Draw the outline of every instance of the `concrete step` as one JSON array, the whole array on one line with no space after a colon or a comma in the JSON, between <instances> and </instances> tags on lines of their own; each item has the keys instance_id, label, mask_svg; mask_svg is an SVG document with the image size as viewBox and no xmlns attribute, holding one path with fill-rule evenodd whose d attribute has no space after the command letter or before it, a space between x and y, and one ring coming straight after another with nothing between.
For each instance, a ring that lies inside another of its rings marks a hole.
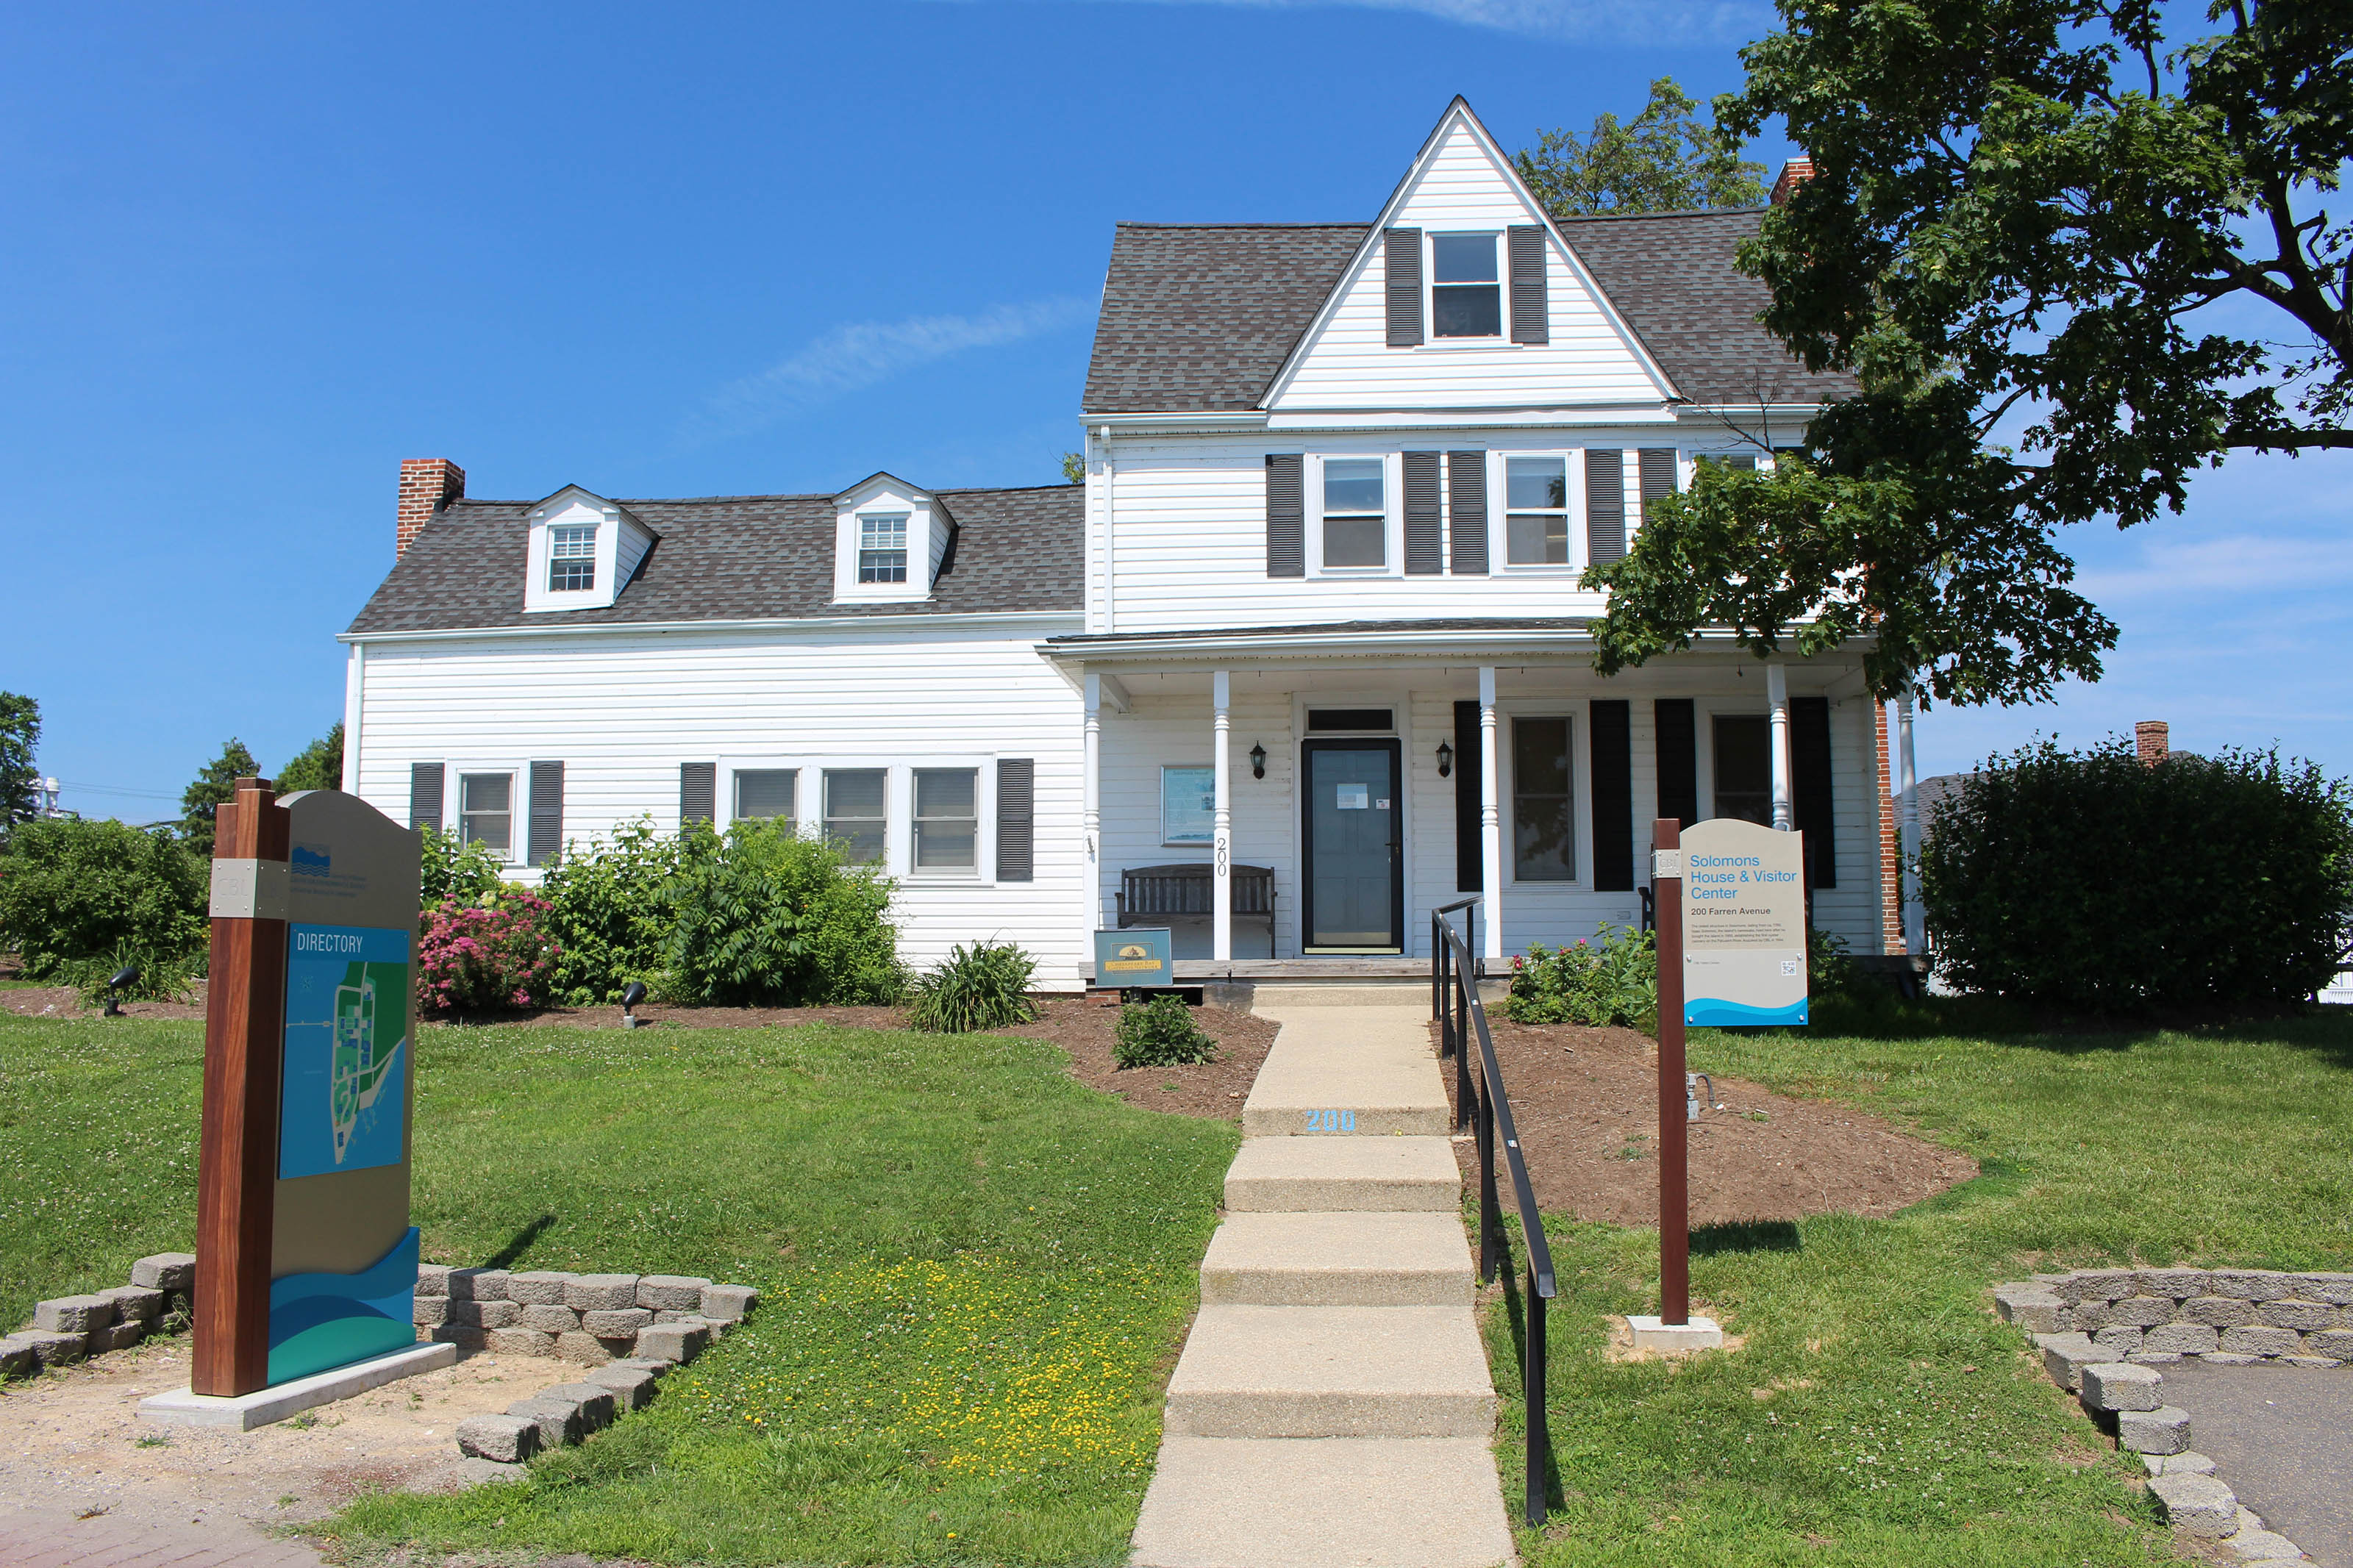
<instances>
[{"instance_id":1,"label":"concrete step","mask_svg":"<svg viewBox=\"0 0 2353 1568\"><path fill-rule=\"evenodd\" d=\"M1470 1307L1282 1307L1224 1305L1201 1308L1168 1387L1165 1430L1171 1435L1205 1437L1484 1437L1493 1433L1497 1404Z\"/></svg>"},{"instance_id":2,"label":"concrete step","mask_svg":"<svg viewBox=\"0 0 2353 1568\"><path fill-rule=\"evenodd\" d=\"M1426 1009L1310 1006L1282 1015L1282 1027L1245 1101L1243 1122L1245 1136L1445 1135L1451 1129L1451 1117L1429 1035Z\"/></svg>"},{"instance_id":3,"label":"concrete step","mask_svg":"<svg viewBox=\"0 0 2353 1568\"><path fill-rule=\"evenodd\" d=\"M1493 1454L1484 1439L1252 1439L1169 1436L1164 1440L1134 1537L1133 1568L1493 1568L1509 1560L1514 1547Z\"/></svg>"},{"instance_id":4,"label":"concrete step","mask_svg":"<svg viewBox=\"0 0 2353 1568\"><path fill-rule=\"evenodd\" d=\"M1462 1225L1457 1214L1434 1212L1249 1212L1230 1214L1213 1237L1201 1267L1202 1301L1208 1305L1315 1306L1469 1306L1473 1299L1474 1268Z\"/></svg>"},{"instance_id":5,"label":"concrete step","mask_svg":"<svg viewBox=\"0 0 2353 1568\"><path fill-rule=\"evenodd\" d=\"M1425 1018L1430 1011L1430 984L1426 964L1418 973L1409 976L1324 980L1258 980L1252 983L1252 1009L1277 1015L1295 1006L1337 1006L1416 1009Z\"/></svg>"},{"instance_id":6,"label":"concrete step","mask_svg":"<svg viewBox=\"0 0 2353 1568\"><path fill-rule=\"evenodd\" d=\"M1450 1141L1444 1137L1341 1137L1327 1138L1246 1138L1225 1181L1225 1206L1230 1212L1461 1212L1461 1180Z\"/></svg>"}]
</instances>

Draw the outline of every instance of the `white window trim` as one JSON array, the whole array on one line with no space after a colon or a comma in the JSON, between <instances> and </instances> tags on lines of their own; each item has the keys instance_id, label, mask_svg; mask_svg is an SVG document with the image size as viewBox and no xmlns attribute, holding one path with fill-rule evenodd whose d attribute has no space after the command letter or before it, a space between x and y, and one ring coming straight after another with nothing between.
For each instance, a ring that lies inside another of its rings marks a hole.
<instances>
[{"instance_id":1,"label":"white window trim","mask_svg":"<svg viewBox=\"0 0 2353 1568\"><path fill-rule=\"evenodd\" d=\"M1504 228L1470 228L1426 229L1423 243L1422 303L1427 329L1421 349L1520 349L1527 346L1512 342L1508 247ZM1494 244L1498 298L1498 333L1492 335L1440 338L1436 331L1435 290L1440 285L1435 277L1435 247L1439 237L1488 237Z\"/></svg>"},{"instance_id":2,"label":"white window trim","mask_svg":"<svg viewBox=\"0 0 2353 1568\"><path fill-rule=\"evenodd\" d=\"M464 814L464 777L470 774L507 774L510 778L510 843L501 867L512 869L525 868L528 858L530 816L529 783L531 771L527 761L501 759L486 760L478 759L449 762L441 829L446 837L459 833Z\"/></svg>"},{"instance_id":3,"label":"white window trim","mask_svg":"<svg viewBox=\"0 0 2353 1568\"><path fill-rule=\"evenodd\" d=\"M855 510L856 558L849 566L859 588L901 588L914 580L917 570L911 543L916 531L913 512L894 508L862 508ZM902 576L896 582L885 579L868 580L864 577L867 528L868 523L897 522L899 532Z\"/></svg>"},{"instance_id":4,"label":"white window trim","mask_svg":"<svg viewBox=\"0 0 2353 1568\"><path fill-rule=\"evenodd\" d=\"M713 813L715 823L722 827L739 820L769 820L740 817L736 812L735 775L740 772L761 771L796 771L793 824L797 831L807 836L812 829L809 802L810 763L804 756L723 755L717 761Z\"/></svg>"},{"instance_id":5,"label":"white window trim","mask_svg":"<svg viewBox=\"0 0 2353 1568\"><path fill-rule=\"evenodd\" d=\"M1577 576L1588 563L1590 542L1587 526L1585 447L1511 447L1492 449L1489 456L1489 506L1490 575L1565 578ZM1557 458L1563 462L1567 478L1567 498L1568 561L1566 564L1512 563L1509 558L1508 519L1508 459L1515 458Z\"/></svg>"},{"instance_id":6,"label":"white window trim","mask_svg":"<svg viewBox=\"0 0 2353 1568\"><path fill-rule=\"evenodd\" d=\"M1307 488L1312 498L1306 542L1307 572L1311 577L1375 579L1403 576L1402 454L1395 451L1367 452L1337 451L1310 455L1313 485ZM1350 461L1375 458L1382 463L1384 521L1384 563L1378 566L1324 566L1323 560L1324 538L1324 465L1330 460Z\"/></svg>"},{"instance_id":7,"label":"white window trim","mask_svg":"<svg viewBox=\"0 0 2353 1568\"><path fill-rule=\"evenodd\" d=\"M920 885L944 883L971 885L986 880L993 883L994 763L972 759L923 759L909 763L906 772L906 853L910 877ZM974 773L974 864L968 868L917 868L913 856L916 822L914 776L918 770L961 770Z\"/></svg>"},{"instance_id":8,"label":"white window trim","mask_svg":"<svg viewBox=\"0 0 2353 1568\"><path fill-rule=\"evenodd\" d=\"M881 482L855 492L838 509L833 603L919 603L932 598L934 568L941 553L944 523L930 497L910 487ZM860 518L902 514L906 516L907 578L897 583L862 583L859 581Z\"/></svg>"},{"instance_id":9,"label":"white window trim","mask_svg":"<svg viewBox=\"0 0 2353 1568\"><path fill-rule=\"evenodd\" d=\"M1499 699L1498 774L1504 875L1510 889L1534 894L1586 894L1593 892L1589 711L1588 701L1539 699ZM1577 875L1567 879L1523 879L1517 875L1516 844L1514 745L1510 727L1514 721L1522 718L1568 719L1571 753L1571 813Z\"/></svg>"},{"instance_id":10,"label":"white window trim","mask_svg":"<svg viewBox=\"0 0 2353 1568\"><path fill-rule=\"evenodd\" d=\"M617 599L620 521L617 512L575 497L565 505L532 519L528 536L524 610L528 614L607 607ZM596 528L592 586L586 589L557 591L550 587L550 531L554 527L592 526Z\"/></svg>"},{"instance_id":11,"label":"white window trim","mask_svg":"<svg viewBox=\"0 0 2353 1568\"><path fill-rule=\"evenodd\" d=\"M713 809L728 821L734 821L733 774L740 770L797 769L795 807L798 831L813 838L824 835L824 773L828 771L874 770L885 773L884 855L879 868L893 879L913 888L996 884L996 753L956 752L930 755L854 753L746 753L721 756L716 786L722 794ZM976 771L976 864L972 869L913 868L913 769L918 768L968 768Z\"/></svg>"}]
</instances>

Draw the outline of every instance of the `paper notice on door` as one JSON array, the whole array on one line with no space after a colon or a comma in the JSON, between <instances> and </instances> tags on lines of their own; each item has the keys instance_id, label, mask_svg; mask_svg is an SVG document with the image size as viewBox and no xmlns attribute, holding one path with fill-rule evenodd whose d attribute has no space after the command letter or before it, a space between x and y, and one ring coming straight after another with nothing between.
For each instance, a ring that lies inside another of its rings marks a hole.
<instances>
[{"instance_id":1,"label":"paper notice on door","mask_svg":"<svg viewBox=\"0 0 2353 1568\"><path fill-rule=\"evenodd\" d=\"M1358 810L1368 809L1370 804L1369 786L1362 784L1341 784L1336 786L1336 808L1342 810Z\"/></svg>"},{"instance_id":2,"label":"paper notice on door","mask_svg":"<svg viewBox=\"0 0 2353 1568\"><path fill-rule=\"evenodd\" d=\"M1377 800L1375 804L1376 809L1386 811L1390 809L1390 800L1385 796Z\"/></svg>"}]
</instances>

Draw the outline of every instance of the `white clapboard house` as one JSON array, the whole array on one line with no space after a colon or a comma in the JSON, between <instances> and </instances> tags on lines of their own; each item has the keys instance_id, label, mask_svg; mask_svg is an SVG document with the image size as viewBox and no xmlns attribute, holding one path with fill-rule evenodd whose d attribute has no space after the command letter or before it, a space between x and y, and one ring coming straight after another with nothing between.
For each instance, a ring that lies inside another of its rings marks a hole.
<instances>
[{"instance_id":1,"label":"white clapboard house","mask_svg":"<svg viewBox=\"0 0 2353 1568\"><path fill-rule=\"evenodd\" d=\"M1691 481L1696 462L1765 463L1844 382L1804 372L1757 323L1765 291L1734 267L1754 210L1550 222L1468 106L1453 103L1379 212L1358 223L1121 224L1114 234L1082 407L1087 478L1081 487L944 490L881 471L835 493L619 500L572 483L538 500L474 500L449 461L404 464L395 567L347 632L346 785L392 815L499 846L524 882L564 849L629 818L784 816L846 841L895 877L904 955L927 964L956 942L1010 938L1039 955L1044 983L1074 988L1092 972L1092 931L1125 922L1172 927L1182 976L1397 970L1429 954L1429 910L1483 889L1480 937L1489 960L1640 921L1653 816L1778 818L1808 832L1817 922L1866 954L1897 949L1883 721L1853 653L1767 665L1718 639L1606 681L1592 670L1586 565L1620 554L1652 500Z\"/></svg>"}]
</instances>

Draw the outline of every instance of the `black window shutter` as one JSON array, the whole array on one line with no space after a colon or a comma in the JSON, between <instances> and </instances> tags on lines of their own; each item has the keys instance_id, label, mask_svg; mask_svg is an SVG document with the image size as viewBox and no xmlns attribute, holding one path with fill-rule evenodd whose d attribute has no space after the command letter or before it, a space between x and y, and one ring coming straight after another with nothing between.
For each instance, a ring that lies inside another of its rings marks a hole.
<instances>
[{"instance_id":1,"label":"black window shutter","mask_svg":"<svg viewBox=\"0 0 2353 1568\"><path fill-rule=\"evenodd\" d=\"M1508 231L1510 282L1511 336L1514 343L1541 345L1549 343L1545 229L1538 226L1512 226Z\"/></svg>"},{"instance_id":2,"label":"black window shutter","mask_svg":"<svg viewBox=\"0 0 2353 1568\"><path fill-rule=\"evenodd\" d=\"M715 783L716 766L714 763L682 763L680 766L680 816L681 823L715 821Z\"/></svg>"},{"instance_id":3,"label":"black window shutter","mask_svg":"<svg viewBox=\"0 0 2353 1568\"><path fill-rule=\"evenodd\" d=\"M1026 882L1034 880L1034 759L1000 759L997 763L997 880Z\"/></svg>"},{"instance_id":4,"label":"black window shutter","mask_svg":"<svg viewBox=\"0 0 2353 1568\"><path fill-rule=\"evenodd\" d=\"M1298 454L1270 454L1266 455L1267 574L1270 577L1304 577L1303 458Z\"/></svg>"},{"instance_id":5,"label":"black window shutter","mask_svg":"<svg viewBox=\"0 0 2353 1568\"><path fill-rule=\"evenodd\" d=\"M1482 890L1483 847L1482 807L1482 752L1480 725L1480 705L1476 700L1454 702L1454 761L1453 782L1455 785L1457 891L1478 892Z\"/></svg>"},{"instance_id":6,"label":"black window shutter","mask_svg":"<svg viewBox=\"0 0 2353 1568\"><path fill-rule=\"evenodd\" d=\"M1489 571L1488 507L1486 488L1486 453L1482 451L1452 451L1447 454L1448 510L1451 536L1451 569L1454 574L1482 575Z\"/></svg>"},{"instance_id":7,"label":"black window shutter","mask_svg":"<svg viewBox=\"0 0 2353 1568\"><path fill-rule=\"evenodd\" d=\"M545 866L559 858L564 845L563 826L565 763L559 762L533 762L530 766L530 792L527 864L533 867Z\"/></svg>"},{"instance_id":8,"label":"black window shutter","mask_svg":"<svg viewBox=\"0 0 2353 1568\"><path fill-rule=\"evenodd\" d=\"M1832 814L1832 770L1828 699L1821 697L1795 697L1790 700L1790 739L1794 826L1806 835L1806 847L1814 888L1831 889L1837 886L1834 826Z\"/></svg>"},{"instance_id":9,"label":"black window shutter","mask_svg":"<svg viewBox=\"0 0 2353 1568\"><path fill-rule=\"evenodd\" d=\"M413 830L429 826L441 830L444 820L446 764L439 763L417 763L411 764L409 826Z\"/></svg>"},{"instance_id":10,"label":"black window shutter","mask_svg":"<svg viewBox=\"0 0 2353 1568\"><path fill-rule=\"evenodd\" d=\"M1696 820L1698 794L1695 740L1695 712L1694 700L1659 700L1654 702L1655 746L1659 816L1674 818L1687 827Z\"/></svg>"},{"instance_id":11,"label":"black window shutter","mask_svg":"<svg viewBox=\"0 0 2353 1568\"><path fill-rule=\"evenodd\" d=\"M1598 563L1620 558L1626 553L1626 526L1622 452L1618 449L1588 448L1585 453L1589 563Z\"/></svg>"},{"instance_id":12,"label":"black window shutter","mask_svg":"<svg viewBox=\"0 0 2353 1568\"><path fill-rule=\"evenodd\" d=\"M1595 889L1599 891L1630 891L1634 887L1633 814L1631 772L1630 704L1624 700L1593 700L1590 705L1590 751Z\"/></svg>"},{"instance_id":13,"label":"black window shutter","mask_svg":"<svg viewBox=\"0 0 2353 1568\"><path fill-rule=\"evenodd\" d=\"M1387 345L1392 347L1419 346L1423 342L1421 268L1421 230L1415 228L1391 228L1384 231L1384 262L1387 311Z\"/></svg>"},{"instance_id":14,"label":"black window shutter","mask_svg":"<svg viewBox=\"0 0 2353 1568\"><path fill-rule=\"evenodd\" d=\"M1444 567L1439 453L1409 451L1403 453L1405 542L1405 570L1408 574L1440 574Z\"/></svg>"},{"instance_id":15,"label":"black window shutter","mask_svg":"<svg viewBox=\"0 0 2353 1568\"><path fill-rule=\"evenodd\" d=\"M1651 519L1652 502L1675 493L1677 474L1676 451L1672 448L1645 448L1639 451L1639 476L1642 511L1641 521L1646 525Z\"/></svg>"}]
</instances>

